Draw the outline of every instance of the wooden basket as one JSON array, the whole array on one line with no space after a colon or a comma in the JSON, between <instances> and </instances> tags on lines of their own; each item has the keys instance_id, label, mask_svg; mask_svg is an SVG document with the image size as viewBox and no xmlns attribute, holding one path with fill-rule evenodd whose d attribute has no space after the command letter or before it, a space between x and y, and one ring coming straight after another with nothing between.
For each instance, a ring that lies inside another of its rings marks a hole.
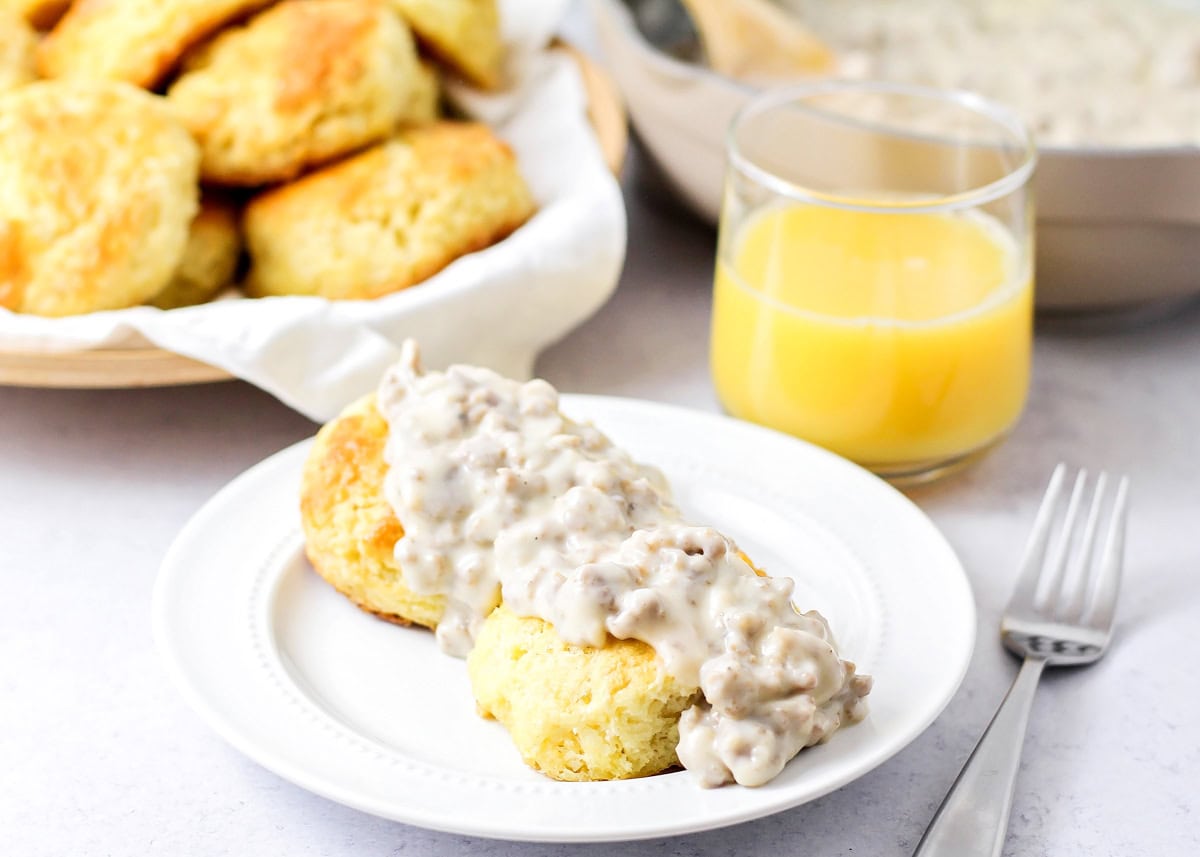
<instances>
[{"instance_id":1,"label":"wooden basket","mask_svg":"<svg viewBox=\"0 0 1200 857\"><path fill-rule=\"evenodd\" d=\"M227 380L233 377L225 370L152 346L137 348L92 349L66 352L0 352L0 385L54 388L124 388L184 385ZM628 142L626 116L622 101L613 82L592 60L572 46L559 42L553 47L568 54L578 63L587 94L590 120L607 164L614 173L618 173L625 158Z\"/></svg>"}]
</instances>

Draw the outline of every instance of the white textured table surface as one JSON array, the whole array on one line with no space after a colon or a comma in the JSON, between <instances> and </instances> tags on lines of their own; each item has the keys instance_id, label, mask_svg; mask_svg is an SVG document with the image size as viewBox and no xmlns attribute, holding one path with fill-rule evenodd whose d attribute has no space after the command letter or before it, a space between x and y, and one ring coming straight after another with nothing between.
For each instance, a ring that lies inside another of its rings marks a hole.
<instances>
[{"instance_id":1,"label":"white textured table surface","mask_svg":"<svg viewBox=\"0 0 1200 857\"><path fill-rule=\"evenodd\" d=\"M1200 306L1118 332L1039 329L1033 394L1027 412L1011 440L977 468L915 496L959 550L977 594L980 633L975 657L962 689L939 720L904 752L851 785L808 806L726 831L622 846L539 846L465 839L382 821L308 794L249 762L208 730L168 685L151 640L148 603L159 560L178 528L217 488L251 463L312 432L314 426L250 387L237 383L159 391L64 392L0 389L0 854L11 855L285 854L290 855L621 855L908 855L1013 676L1016 664L999 650L995 627L1037 499L1053 463L1061 458L1130 472L1134 482L1134 508L1118 640L1110 656L1087 670L1048 675L1034 709L1007 854L1106 855L1165 857L1200 853L1200 397ZM633 180L630 263L616 299L573 337L546 353L538 370L564 390L637 396L714 410L705 364L712 234L663 206Z\"/></svg>"}]
</instances>

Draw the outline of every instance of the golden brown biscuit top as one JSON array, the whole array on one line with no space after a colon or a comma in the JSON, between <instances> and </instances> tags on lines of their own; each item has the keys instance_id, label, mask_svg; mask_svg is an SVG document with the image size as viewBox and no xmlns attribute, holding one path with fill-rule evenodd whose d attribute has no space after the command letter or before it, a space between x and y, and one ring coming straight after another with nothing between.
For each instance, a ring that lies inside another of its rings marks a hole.
<instances>
[{"instance_id":1,"label":"golden brown biscuit top","mask_svg":"<svg viewBox=\"0 0 1200 857\"><path fill-rule=\"evenodd\" d=\"M153 87L176 65L186 50L229 21L268 4L271 0L75 0L67 13L39 47L37 59L39 73L46 77L102 78L127 81L143 87Z\"/></svg>"},{"instance_id":2,"label":"golden brown biscuit top","mask_svg":"<svg viewBox=\"0 0 1200 857\"><path fill-rule=\"evenodd\" d=\"M0 198L5 198L19 176L28 192L41 200L53 200L60 210L77 218L86 216L94 201L94 186L99 179L113 180L115 171L137 174L154 167L154 159L177 148L182 127L163 99L136 88L116 82L75 82L39 81L0 97ZM106 138L120 146L121 152L106 151L103 147Z\"/></svg>"},{"instance_id":3,"label":"golden brown biscuit top","mask_svg":"<svg viewBox=\"0 0 1200 857\"><path fill-rule=\"evenodd\" d=\"M335 299L371 299L425 281L464 254L483 249L511 233L530 217L536 205L519 173L511 150L483 125L447 122L406 131L371 149L281 187L259 194L247 207L244 220L252 265L246 284L249 294L316 294Z\"/></svg>"},{"instance_id":4,"label":"golden brown biscuit top","mask_svg":"<svg viewBox=\"0 0 1200 857\"><path fill-rule=\"evenodd\" d=\"M122 83L41 81L0 96L0 306L55 315L137 303L154 292L157 268L164 268L167 276L178 260L158 257L181 250L187 224L194 212L198 149L163 99ZM35 285L47 285L47 279L70 284L59 296L26 292ZM65 240L74 250L47 263L46 254ZM146 237L166 229L165 246L146 246ZM30 297L36 297L40 310L28 307ZM130 288L132 295L116 294Z\"/></svg>"},{"instance_id":5,"label":"golden brown biscuit top","mask_svg":"<svg viewBox=\"0 0 1200 857\"><path fill-rule=\"evenodd\" d=\"M224 184L257 185L289 180L308 167L323 163L385 138L422 103L434 100L420 67L413 38L406 24L381 0L288 0L256 16L244 26L228 29L186 59L184 72L167 93L203 149L205 180Z\"/></svg>"},{"instance_id":6,"label":"golden brown biscuit top","mask_svg":"<svg viewBox=\"0 0 1200 857\"><path fill-rule=\"evenodd\" d=\"M315 195L324 197L326 205L348 214L359 210L379 195L379 177L382 166L397 158L409 161L418 177L429 176L440 182L468 176L498 160L514 160L513 152L489 127L481 123L445 120L401 132L393 140L264 194L254 200L255 209L291 205L294 198L310 205Z\"/></svg>"},{"instance_id":7,"label":"golden brown biscuit top","mask_svg":"<svg viewBox=\"0 0 1200 857\"><path fill-rule=\"evenodd\" d=\"M338 78L352 79L360 75L365 60L355 52L379 25L380 0L286 0L252 19L246 26L228 29L187 57L184 64L185 73L207 68L218 61L241 65L248 71L267 66L279 75L274 88L275 96L273 107L280 111L292 110L310 103L314 96L333 88Z\"/></svg>"}]
</instances>

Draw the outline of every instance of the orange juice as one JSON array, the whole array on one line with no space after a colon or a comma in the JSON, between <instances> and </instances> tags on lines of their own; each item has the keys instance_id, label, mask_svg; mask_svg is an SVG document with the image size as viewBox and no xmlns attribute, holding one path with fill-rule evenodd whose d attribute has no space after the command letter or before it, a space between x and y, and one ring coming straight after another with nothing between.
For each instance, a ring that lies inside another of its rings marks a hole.
<instances>
[{"instance_id":1,"label":"orange juice","mask_svg":"<svg viewBox=\"0 0 1200 857\"><path fill-rule=\"evenodd\" d=\"M980 213L874 212L797 204L767 210L748 220L717 261L711 351L713 380L722 403L731 414L794 434L864 464L884 466L953 458L987 446L1017 421L1028 391L1032 332L1032 281L1010 236L998 222Z\"/></svg>"}]
</instances>

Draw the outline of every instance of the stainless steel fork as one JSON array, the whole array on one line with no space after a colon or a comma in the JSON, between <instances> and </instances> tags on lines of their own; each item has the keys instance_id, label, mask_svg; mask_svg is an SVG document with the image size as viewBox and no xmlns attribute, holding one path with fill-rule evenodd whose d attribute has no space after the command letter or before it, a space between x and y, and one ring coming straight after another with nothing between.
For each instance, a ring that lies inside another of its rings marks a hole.
<instances>
[{"instance_id":1,"label":"stainless steel fork","mask_svg":"<svg viewBox=\"0 0 1200 857\"><path fill-rule=\"evenodd\" d=\"M1075 536L1087 482L1086 470L1078 472L1058 536L1051 545L1067 468L1060 463L1052 475L1025 552L1017 584L1001 621L1001 636L1004 646L1024 660L1018 676L919 843L913 857L999 857L1003 849L1028 716L1041 673L1046 666L1090 664L1102 657L1110 640L1121 575L1129 480L1120 478L1108 517L1107 535L1099 562L1092 562L1110 479L1103 472L1096 481L1081 535Z\"/></svg>"}]
</instances>

